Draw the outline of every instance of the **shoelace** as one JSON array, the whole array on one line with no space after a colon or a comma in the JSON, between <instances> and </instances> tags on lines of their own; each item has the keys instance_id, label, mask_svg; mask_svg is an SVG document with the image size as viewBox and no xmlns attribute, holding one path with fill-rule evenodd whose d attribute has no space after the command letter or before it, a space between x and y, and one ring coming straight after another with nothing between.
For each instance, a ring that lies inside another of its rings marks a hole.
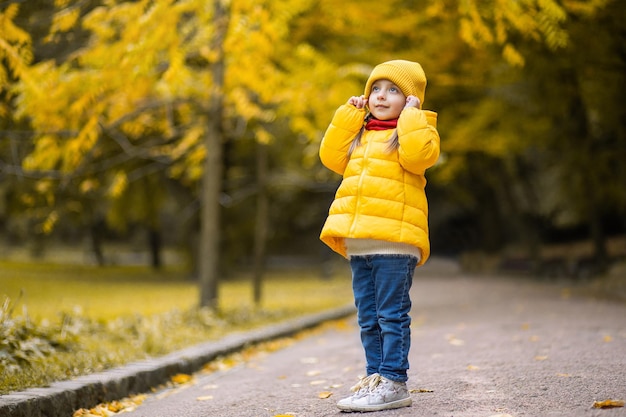
<instances>
[{"instance_id":1,"label":"shoelace","mask_svg":"<svg viewBox=\"0 0 626 417\"><path fill-rule=\"evenodd\" d=\"M351 392L357 392L364 388L365 388L369 391L371 391L379 385L381 381L381 376L376 373L360 379L360 381L351 388Z\"/></svg>"}]
</instances>

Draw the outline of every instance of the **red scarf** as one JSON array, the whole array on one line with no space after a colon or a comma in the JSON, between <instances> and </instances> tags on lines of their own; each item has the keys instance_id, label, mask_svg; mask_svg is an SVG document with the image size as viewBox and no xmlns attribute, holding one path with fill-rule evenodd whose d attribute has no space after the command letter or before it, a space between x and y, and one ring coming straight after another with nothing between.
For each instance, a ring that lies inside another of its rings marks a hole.
<instances>
[{"instance_id":1,"label":"red scarf","mask_svg":"<svg viewBox=\"0 0 626 417\"><path fill-rule=\"evenodd\" d=\"M398 119L386 120L380 120L373 118L368 120L365 127L366 130L382 130L395 129L397 126Z\"/></svg>"}]
</instances>

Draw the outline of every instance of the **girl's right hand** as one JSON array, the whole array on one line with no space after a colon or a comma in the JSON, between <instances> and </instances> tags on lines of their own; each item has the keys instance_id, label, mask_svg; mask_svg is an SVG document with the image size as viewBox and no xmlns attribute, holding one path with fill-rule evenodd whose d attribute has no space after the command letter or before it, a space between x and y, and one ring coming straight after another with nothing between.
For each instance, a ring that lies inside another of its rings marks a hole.
<instances>
[{"instance_id":1,"label":"girl's right hand","mask_svg":"<svg viewBox=\"0 0 626 417\"><path fill-rule=\"evenodd\" d=\"M368 101L365 97L364 95L360 96L355 96L351 97L348 101L348 104L354 105L357 109L361 109L365 107L366 106Z\"/></svg>"}]
</instances>

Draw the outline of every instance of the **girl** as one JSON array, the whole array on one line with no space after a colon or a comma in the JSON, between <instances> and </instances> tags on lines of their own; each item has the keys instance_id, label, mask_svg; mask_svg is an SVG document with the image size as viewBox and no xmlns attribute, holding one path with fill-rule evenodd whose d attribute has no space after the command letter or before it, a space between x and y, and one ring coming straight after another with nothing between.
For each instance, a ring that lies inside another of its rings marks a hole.
<instances>
[{"instance_id":1,"label":"girl","mask_svg":"<svg viewBox=\"0 0 626 417\"><path fill-rule=\"evenodd\" d=\"M352 388L353 395L338 402L337 406L344 411L373 411L410 406L411 399L406 386L410 343L410 302L409 293L415 267L425 263L430 253L424 171L434 165L440 154L440 141L436 126L436 113L422 109L426 84L425 74L419 63L402 60L393 60L376 66L368 78L363 96L352 97L336 111L321 143L320 158L325 167L343 176L320 237L330 248L349 259L361 338L365 352L367 376Z\"/></svg>"}]
</instances>

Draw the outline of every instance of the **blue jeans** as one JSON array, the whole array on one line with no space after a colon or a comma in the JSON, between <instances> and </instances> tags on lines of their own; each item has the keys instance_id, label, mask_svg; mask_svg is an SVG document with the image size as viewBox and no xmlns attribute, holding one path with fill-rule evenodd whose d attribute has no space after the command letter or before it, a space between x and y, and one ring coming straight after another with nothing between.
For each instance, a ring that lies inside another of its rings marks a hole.
<instances>
[{"instance_id":1,"label":"blue jeans","mask_svg":"<svg viewBox=\"0 0 626 417\"><path fill-rule=\"evenodd\" d=\"M411 341L410 330L411 319L409 315L411 304L409 293L417 260L414 256L406 255L368 255L366 256L352 256L350 260L353 288L362 344L365 350L367 375L377 373L391 380L401 382L407 381L407 371L409 367L408 356Z\"/></svg>"}]
</instances>

